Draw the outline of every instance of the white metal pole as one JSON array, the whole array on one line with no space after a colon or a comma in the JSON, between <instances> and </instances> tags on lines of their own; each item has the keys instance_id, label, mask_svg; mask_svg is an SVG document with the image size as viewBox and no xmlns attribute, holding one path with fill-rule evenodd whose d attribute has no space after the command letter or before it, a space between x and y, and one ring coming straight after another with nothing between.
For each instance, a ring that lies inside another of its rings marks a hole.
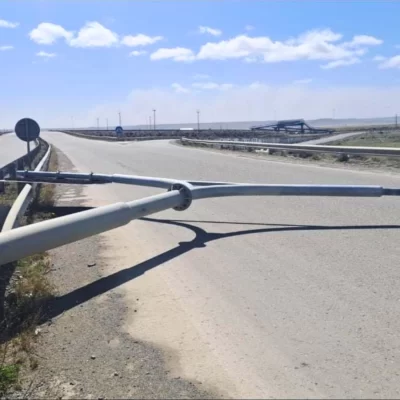
<instances>
[{"instance_id":1,"label":"white metal pole","mask_svg":"<svg viewBox=\"0 0 400 400\"><path fill-rule=\"evenodd\" d=\"M184 202L184 196L178 189L166 193L126 203L118 203L89 210L43 222L14 229L0 234L0 266L28 256L48 250L125 225L130 221L163 210L178 206Z\"/></svg>"}]
</instances>

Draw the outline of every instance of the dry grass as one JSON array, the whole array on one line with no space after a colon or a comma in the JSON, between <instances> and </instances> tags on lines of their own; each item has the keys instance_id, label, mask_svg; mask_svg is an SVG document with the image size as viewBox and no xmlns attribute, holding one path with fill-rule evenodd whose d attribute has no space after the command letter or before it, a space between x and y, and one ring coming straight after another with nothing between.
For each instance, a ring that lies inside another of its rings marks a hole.
<instances>
[{"instance_id":1,"label":"dry grass","mask_svg":"<svg viewBox=\"0 0 400 400\"><path fill-rule=\"evenodd\" d=\"M55 201L54 196L54 192L55 190L54 185L50 184L46 184L46 185L42 184L40 189L39 192L38 199L37 203L42 207L53 207Z\"/></svg>"},{"instance_id":2,"label":"dry grass","mask_svg":"<svg viewBox=\"0 0 400 400\"><path fill-rule=\"evenodd\" d=\"M17 262L17 268L16 272L18 277L14 286L14 291L18 300L18 309L21 310L31 306L52 295L53 289L49 282L43 277L49 273L51 266L49 256L45 253L41 253L22 259Z\"/></svg>"},{"instance_id":3,"label":"dry grass","mask_svg":"<svg viewBox=\"0 0 400 400\"><path fill-rule=\"evenodd\" d=\"M50 207L54 206L55 200L55 185L51 184L46 184L48 185L41 184L39 191L38 200L38 204L42 207ZM56 172L58 169L58 162L57 153L53 150L50 157L48 168L47 171Z\"/></svg>"},{"instance_id":4,"label":"dry grass","mask_svg":"<svg viewBox=\"0 0 400 400\"><path fill-rule=\"evenodd\" d=\"M11 364L2 366L0 363L0 396L2 397L6 395L10 387L17 384L18 380L19 372L20 368L19 365L15 364Z\"/></svg>"},{"instance_id":5,"label":"dry grass","mask_svg":"<svg viewBox=\"0 0 400 400\"><path fill-rule=\"evenodd\" d=\"M334 129L336 133L342 133L364 131L373 132L380 131L389 132L397 129L395 125L393 124L389 124L387 125L368 125L350 126L332 127L330 128Z\"/></svg>"},{"instance_id":6,"label":"dry grass","mask_svg":"<svg viewBox=\"0 0 400 400\"><path fill-rule=\"evenodd\" d=\"M17 184L18 183L6 183L4 192L0 194L0 205L6 205L11 206L15 200L18 195Z\"/></svg>"},{"instance_id":7,"label":"dry grass","mask_svg":"<svg viewBox=\"0 0 400 400\"><path fill-rule=\"evenodd\" d=\"M34 346L37 338L36 327L43 314L45 304L54 295L54 288L46 277L51 268L50 259L46 253L42 253L18 261L7 299L7 304L2 329L2 334L11 337L0 346L0 397L4 396L12 389L18 389L20 371L26 368L32 370L38 368L39 360L34 351Z\"/></svg>"},{"instance_id":8,"label":"dry grass","mask_svg":"<svg viewBox=\"0 0 400 400\"><path fill-rule=\"evenodd\" d=\"M53 217L53 215L49 213L43 212L41 210L50 208L54 206L56 199L55 192L56 188L54 184L38 184L38 190L37 195L31 207L31 214L29 220L30 223L36 222L40 220L49 219ZM49 171L56 172L58 169L58 164L57 153L53 150L50 157L49 164L47 170Z\"/></svg>"},{"instance_id":9,"label":"dry grass","mask_svg":"<svg viewBox=\"0 0 400 400\"><path fill-rule=\"evenodd\" d=\"M394 130L388 131L380 131L368 132L362 135L330 143L330 145L334 145L372 147L400 147L400 130ZM353 156L348 159L349 163L365 165L365 166L380 167L400 168L400 160L398 157L358 156Z\"/></svg>"},{"instance_id":10,"label":"dry grass","mask_svg":"<svg viewBox=\"0 0 400 400\"><path fill-rule=\"evenodd\" d=\"M392 130L394 131L383 132L385 131L368 132L359 136L349 138L329 143L331 145L359 146L368 147L400 147L400 130Z\"/></svg>"},{"instance_id":11,"label":"dry grass","mask_svg":"<svg viewBox=\"0 0 400 400\"><path fill-rule=\"evenodd\" d=\"M22 259L15 263L15 272L8 288L4 316L4 321L0 322L0 331L2 342L0 346L0 398L6 397L12 390L19 390L21 381L24 375L23 370L35 370L39 364L39 357L33 352L37 336L36 328L43 314L45 305L54 293L54 288L47 277L52 265L48 254L42 253ZM54 205L54 199L55 189L53 185L39 185L37 197L31 208L32 220L45 219L52 216L42 213L35 214L35 205L47 206ZM1 201L13 202L17 194L16 184L14 188L9 188L3 196ZM50 158L48 170L57 171L57 154L53 151Z\"/></svg>"}]
</instances>

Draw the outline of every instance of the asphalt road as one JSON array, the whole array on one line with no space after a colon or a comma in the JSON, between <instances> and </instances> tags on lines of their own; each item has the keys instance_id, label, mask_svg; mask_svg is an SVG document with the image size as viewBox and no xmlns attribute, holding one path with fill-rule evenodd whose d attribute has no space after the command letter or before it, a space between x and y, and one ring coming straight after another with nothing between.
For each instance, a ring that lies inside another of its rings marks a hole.
<instances>
[{"instance_id":1,"label":"asphalt road","mask_svg":"<svg viewBox=\"0 0 400 400\"><path fill-rule=\"evenodd\" d=\"M165 349L166 357L182 374L199 379L234 397L327 398L400 398L400 271L399 266L400 198L315 198L252 197L201 200L185 212L166 211L116 230L104 237L104 253L116 272L131 267L138 272L117 283L123 289L127 307L134 318L126 322L125 330ZM400 175L360 171L260 160L242 154L234 155L177 146L164 141L133 143L113 143L85 140L59 133L44 133L44 137L64 152L79 170L103 173L120 173L192 179L223 180L243 182L326 184L379 184L389 187L400 187ZM153 189L111 185L85 188L88 206L135 199L157 192ZM141 307L136 314L131 301L140 298Z\"/></svg>"},{"instance_id":2,"label":"asphalt road","mask_svg":"<svg viewBox=\"0 0 400 400\"><path fill-rule=\"evenodd\" d=\"M13 133L8 134L0 135L0 167L4 166L22 156L26 153L27 150L26 143L17 138L17 136ZM31 142L31 149L33 149L36 143Z\"/></svg>"}]
</instances>

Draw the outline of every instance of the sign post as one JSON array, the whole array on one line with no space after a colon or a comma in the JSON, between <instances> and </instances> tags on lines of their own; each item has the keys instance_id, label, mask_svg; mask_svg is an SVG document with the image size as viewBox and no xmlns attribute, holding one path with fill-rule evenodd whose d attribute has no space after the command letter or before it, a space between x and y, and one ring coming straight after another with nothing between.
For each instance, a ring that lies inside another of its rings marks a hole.
<instances>
[{"instance_id":1,"label":"sign post","mask_svg":"<svg viewBox=\"0 0 400 400\"><path fill-rule=\"evenodd\" d=\"M39 136L40 132L40 128L37 122L29 118L25 118L18 121L15 127L15 132L18 138L24 141L26 141L27 145L27 149L28 165L30 169L31 167L30 141L36 140Z\"/></svg>"},{"instance_id":2,"label":"sign post","mask_svg":"<svg viewBox=\"0 0 400 400\"><path fill-rule=\"evenodd\" d=\"M122 136L123 132L123 128L121 126L117 126L115 129L116 134L118 137Z\"/></svg>"},{"instance_id":3,"label":"sign post","mask_svg":"<svg viewBox=\"0 0 400 400\"><path fill-rule=\"evenodd\" d=\"M27 148L28 164L30 170L31 168L31 163L30 146L30 135L28 125L28 123L26 123L25 126L25 132L27 140L26 142L27 144Z\"/></svg>"}]
</instances>

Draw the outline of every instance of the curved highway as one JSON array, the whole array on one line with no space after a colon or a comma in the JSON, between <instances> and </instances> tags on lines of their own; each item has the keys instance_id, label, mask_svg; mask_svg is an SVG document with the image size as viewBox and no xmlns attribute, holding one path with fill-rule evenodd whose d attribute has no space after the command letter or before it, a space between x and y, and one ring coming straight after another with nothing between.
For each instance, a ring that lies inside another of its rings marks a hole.
<instances>
[{"instance_id":1,"label":"curved highway","mask_svg":"<svg viewBox=\"0 0 400 400\"><path fill-rule=\"evenodd\" d=\"M169 210L102 235L103 253L112 273L132 268L133 275L122 275L118 285L130 315L123 328L135 336L163 347L172 372L197 379L218 388L228 396L252 398L400 398L400 293L399 289L400 275L400 198L314 198L252 197L211 199L196 202L185 213ZM62 150L80 171L133 174L202 180L223 180L240 182L326 184L376 184L400 188L400 175L357 171L256 159L242 154L233 155L177 146L164 141L132 143L111 143L81 139L60 133L44 133L44 138ZM102 185L86 187L84 203L91 206L131 200L155 193L155 189L130 187L119 185ZM137 314L132 308L137 297L142 307Z\"/></svg>"}]
</instances>

